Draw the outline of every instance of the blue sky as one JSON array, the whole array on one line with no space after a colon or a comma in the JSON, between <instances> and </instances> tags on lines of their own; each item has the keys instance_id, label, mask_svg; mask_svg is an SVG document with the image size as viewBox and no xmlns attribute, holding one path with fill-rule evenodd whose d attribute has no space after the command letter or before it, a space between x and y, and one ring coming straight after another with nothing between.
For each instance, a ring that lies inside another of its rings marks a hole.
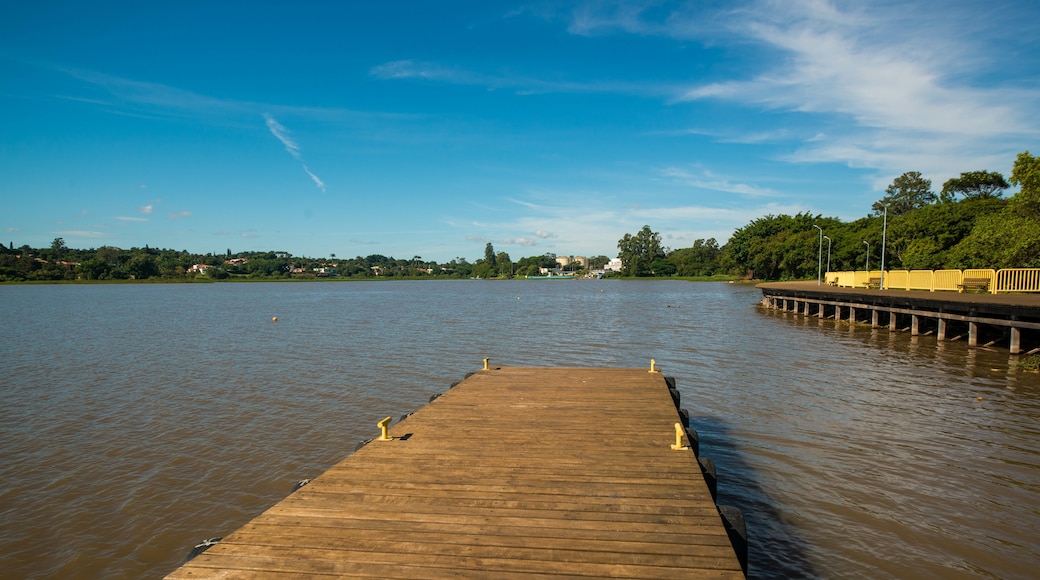
<instances>
[{"instance_id":1,"label":"blue sky","mask_svg":"<svg viewBox=\"0 0 1040 580\"><path fill-rule=\"evenodd\" d=\"M0 226L4 243L42 247L61 236L70 247L161 247L201 252L276 250L312 257L380 254L440 261L481 258L487 241L515 258L552 252L561 255L617 255L617 239L648 224L674 249L711 236L723 244L735 229L762 215L807 211L849 220L863 217L894 177L913 169L932 179L934 189L961 172L984 169L1008 174L1018 151L1040 152L1040 4L1033 2L759 0L688 2L282 2L59 2L14 0L0 6Z\"/></svg>"}]
</instances>

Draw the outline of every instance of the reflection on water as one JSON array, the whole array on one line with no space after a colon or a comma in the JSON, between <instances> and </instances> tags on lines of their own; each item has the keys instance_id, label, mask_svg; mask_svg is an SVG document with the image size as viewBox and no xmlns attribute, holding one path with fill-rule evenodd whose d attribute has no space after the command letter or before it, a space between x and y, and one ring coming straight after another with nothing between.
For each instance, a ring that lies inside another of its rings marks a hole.
<instances>
[{"instance_id":1,"label":"reflection on water","mask_svg":"<svg viewBox=\"0 0 1040 580\"><path fill-rule=\"evenodd\" d=\"M4 403L0 410L0 472L6 485L0 491L0 559L11 577L77 576L154 577L172 570L199 539L227 534L290 492L295 481L316 475L351 452L357 441L371 436L378 418L414 411L489 356L500 365L645 367L651 357L676 381L701 437L701 450L719 466L719 502L739 506L748 518L751 576L1030 576L1040 564L1035 538L1040 537L1040 376L1014 369L1006 353L801 315L757 309L759 290L738 285L648 281L462 281L424 282L0 287L6 307L0 317Z\"/></svg>"}]
</instances>

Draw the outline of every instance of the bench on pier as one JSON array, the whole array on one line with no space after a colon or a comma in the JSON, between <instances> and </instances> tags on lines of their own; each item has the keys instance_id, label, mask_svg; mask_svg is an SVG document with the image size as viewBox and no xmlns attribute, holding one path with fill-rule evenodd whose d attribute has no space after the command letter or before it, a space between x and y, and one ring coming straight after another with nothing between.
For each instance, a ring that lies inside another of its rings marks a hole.
<instances>
[{"instance_id":1,"label":"bench on pier","mask_svg":"<svg viewBox=\"0 0 1040 580\"><path fill-rule=\"evenodd\" d=\"M880 288L882 280L881 277L871 277L865 285L866 288Z\"/></svg>"},{"instance_id":2,"label":"bench on pier","mask_svg":"<svg viewBox=\"0 0 1040 580\"><path fill-rule=\"evenodd\" d=\"M985 277L980 278L965 278L957 285L959 290L958 291L962 293L968 289L975 289L983 292L987 290L990 283L990 279Z\"/></svg>"},{"instance_id":3,"label":"bench on pier","mask_svg":"<svg viewBox=\"0 0 1040 580\"><path fill-rule=\"evenodd\" d=\"M837 287L839 284L839 279L840 278L836 277L826 283L828 284L828 285Z\"/></svg>"}]
</instances>

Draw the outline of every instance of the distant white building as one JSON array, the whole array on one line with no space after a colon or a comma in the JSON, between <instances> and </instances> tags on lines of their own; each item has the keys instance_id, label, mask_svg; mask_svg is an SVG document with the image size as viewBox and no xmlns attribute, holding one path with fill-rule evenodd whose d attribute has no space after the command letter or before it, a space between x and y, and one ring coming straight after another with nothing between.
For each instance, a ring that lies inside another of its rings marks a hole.
<instances>
[{"instance_id":1,"label":"distant white building","mask_svg":"<svg viewBox=\"0 0 1040 580\"><path fill-rule=\"evenodd\" d=\"M604 271L614 271L618 272L622 270L622 262L620 258L612 258L604 267Z\"/></svg>"}]
</instances>

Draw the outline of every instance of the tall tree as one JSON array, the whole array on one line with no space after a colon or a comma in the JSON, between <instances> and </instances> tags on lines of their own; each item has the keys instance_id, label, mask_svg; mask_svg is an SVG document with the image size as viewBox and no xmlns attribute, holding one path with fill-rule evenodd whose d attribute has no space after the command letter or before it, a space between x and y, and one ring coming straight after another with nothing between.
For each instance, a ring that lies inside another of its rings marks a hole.
<instances>
[{"instance_id":1,"label":"tall tree","mask_svg":"<svg viewBox=\"0 0 1040 580\"><path fill-rule=\"evenodd\" d=\"M63 238L58 237L53 240L51 247L54 259L59 260L64 256L67 247Z\"/></svg>"},{"instance_id":2,"label":"tall tree","mask_svg":"<svg viewBox=\"0 0 1040 580\"><path fill-rule=\"evenodd\" d=\"M489 242L486 244L484 256L485 261L490 268L494 268L496 265L496 256L495 251L491 242Z\"/></svg>"},{"instance_id":3,"label":"tall tree","mask_svg":"<svg viewBox=\"0 0 1040 580\"><path fill-rule=\"evenodd\" d=\"M889 215L902 215L914 210L936 202L938 197L931 190L931 181L922 177L921 172L911 171L903 174L895 179L886 190L886 196L872 205L872 210L879 216L887 206Z\"/></svg>"},{"instance_id":4,"label":"tall tree","mask_svg":"<svg viewBox=\"0 0 1040 580\"><path fill-rule=\"evenodd\" d=\"M1010 186L1001 173L983 171L962 172L959 178L951 178L944 183L941 193L944 199L952 200L953 194L961 194L966 199L1001 197L1003 191Z\"/></svg>"},{"instance_id":5,"label":"tall tree","mask_svg":"<svg viewBox=\"0 0 1040 580\"><path fill-rule=\"evenodd\" d=\"M504 252L498 252L496 255L496 267L500 275L503 274L511 275L512 273L513 263L508 253Z\"/></svg>"},{"instance_id":6,"label":"tall tree","mask_svg":"<svg viewBox=\"0 0 1040 580\"><path fill-rule=\"evenodd\" d=\"M1027 151L1018 154L1012 170L1010 183L1021 187L1019 192L1013 200L1023 213L1030 215L1040 214L1040 158L1034 157Z\"/></svg>"},{"instance_id":7,"label":"tall tree","mask_svg":"<svg viewBox=\"0 0 1040 580\"><path fill-rule=\"evenodd\" d=\"M634 236L627 234L618 242L619 252L618 256L622 262L622 270L625 275L632 276L643 276L652 274L651 266L654 261L665 256L661 241L660 234L652 231L648 225L644 225L642 229Z\"/></svg>"}]
</instances>

